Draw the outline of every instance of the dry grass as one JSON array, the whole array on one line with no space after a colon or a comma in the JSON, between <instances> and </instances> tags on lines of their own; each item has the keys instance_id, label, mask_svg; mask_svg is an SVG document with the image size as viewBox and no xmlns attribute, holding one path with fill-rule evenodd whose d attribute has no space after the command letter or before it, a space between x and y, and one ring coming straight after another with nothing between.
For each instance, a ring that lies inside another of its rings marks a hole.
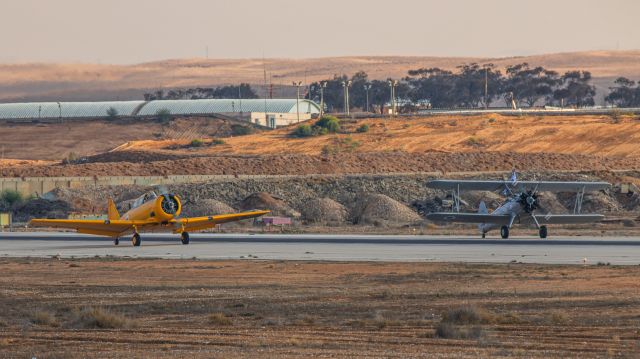
<instances>
[{"instance_id":1,"label":"dry grass","mask_svg":"<svg viewBox=\"0 0 640 359\"><path fill-rule=\"evenodd\" d=\"M97 307L88 307L75 311L72 315L72 323L73 327L86 328L113 329L132 328L137 326L136 322L120 314L109 311L109 310Z\"/></svg>"},{"instance_id":2,"label":"dry grass","mask_svg":"<svg viewBox=\"0 0 640 359\"><path fill-rule=\"evenodd\" d=\"M31 322L38 325L55 326L53 327L60 325L55 317L55 315L47 311L40 310L35 312L34 312L31 317Z\"/></svg>"},{"instance_id":3,"label":"dry grass","mask_svg":"<svg viewBox=\"0 0 640 359\"><path fill-rule=\"evenodd\" d=\"M219 312L217 313L213 313L208 315L207 319L209 324L215 325L218 326L229 326L233 324L232 320L223 313Z\"/></svg>"}]
</instances>

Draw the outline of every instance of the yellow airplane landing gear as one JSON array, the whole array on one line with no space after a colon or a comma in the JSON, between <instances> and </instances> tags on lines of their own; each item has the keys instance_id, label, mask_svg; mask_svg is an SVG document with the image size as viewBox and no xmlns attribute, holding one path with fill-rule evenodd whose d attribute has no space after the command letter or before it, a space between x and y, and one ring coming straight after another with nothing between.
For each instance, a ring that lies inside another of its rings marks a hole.
<instances>
[{"instance_id":1,"label":"yellow airplane landing gear","mask_svg":"<svg viewBox=\"0 0 640 359\"><path fill-rule=\"evenodd\" d=\"M189 233L187 232L182 232L181 235L181 241L183 245L185 245L189 244L190 240Z\"/></svg>"},{"instance_id":2,"label":"yellow airplane landing gear","mask_svg":"<svg viewBox=\"0 0 640 359\"><path fill-rule=\"evenodd\" d=\"M137 247L141 245L141 237L138 233L134 233L132 237L132 244Z\"/></svg>"}]
</instances>

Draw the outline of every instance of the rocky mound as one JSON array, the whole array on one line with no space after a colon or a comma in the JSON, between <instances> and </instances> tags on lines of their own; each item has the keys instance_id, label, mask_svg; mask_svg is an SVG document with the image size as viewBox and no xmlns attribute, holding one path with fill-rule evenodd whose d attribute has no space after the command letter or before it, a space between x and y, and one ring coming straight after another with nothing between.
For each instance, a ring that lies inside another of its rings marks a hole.
<instances>
[{"instance_id":1,"label":"rocky mound","mask_svg":"<svg viewBox=\"0 0 640 359\"><path fill-rule=\"evenodd\" d=\"M347 209L341 204L329 198L318 198L316 199L312 199L303 203L300 209L303 217L307 222L327 224L343 224L347 221L348 215Z\"/></svg>"},{"instance_id":2,"label":"rocky mound","mask_svg":"<svg viewBox=\"0 0 640 359\"><path fill-rule=\"evenodd\" d=\"M184 216L194 217L233 213L237 211L225 203L214 199L202 199L194 202L183 205L182 214Z\"/></svg>"},{"instance_id":3,"label":"rocky mound","mask_svg":"<svg viewBox=\"0 0 640 359\"><path fill-rule=\"evenodd\" d=\"M356 223L362 223L380 225L401 225L419 222L423 219L418 214L408 207L401 203L383 194L372 194L366 196L360 200L354 211Z\"/></svg>"},{"instance_id":4,"label":"rocky mound","mask_svg":"<svg viewBox=\"0 0 640 359\"><path fill-rule=\"evenodd\" d=\"M14 211L14 216L13 220L16 222L26 222L33 218L65 219L66 219L71 212L73 212L73 208L66 201L54 200L53 201L41 198L37 198L23 204Z\"/></svg>"},{"instance_id":5,"label":"rocky mound","mask_svg":"<svg viewBox=\"0 0 640 359\"><path fill-rule=\"evenodd\" d=\"M290 207L283 199L272 195L266 192L258 192L250 195L240 202L239 207L242 211L246 211L256 209L268 210L272 211L271 215L298 218L302 215L299 212Z\"/></svg>"}]
</instances>

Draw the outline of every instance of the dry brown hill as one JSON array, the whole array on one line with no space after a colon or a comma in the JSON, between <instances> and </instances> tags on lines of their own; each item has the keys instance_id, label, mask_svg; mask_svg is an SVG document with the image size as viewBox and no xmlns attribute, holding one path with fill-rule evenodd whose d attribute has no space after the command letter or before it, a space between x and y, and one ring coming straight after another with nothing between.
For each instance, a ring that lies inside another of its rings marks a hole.
<instances>
[{"instance_id":1,"label":"dry brown hill","mask_svg":"<svg viewBox=\"0 0 640 359\"><path fill-rule=\"evenodd\" d=\"M0 101L77 100L140 99L144 92L152 89L197 86L206 86L245 82L263 84L265 67L273 84L289 84L294 80L313 81L344 73L352 74L360 70L366 71L372 78L383 79L388 77L399 78L406 76L407 70L425 67L437 67L452 69L461 64L470 62L493 63L501 67L522 62L539 65L562 72L572 69L579 69L591 71L599 88L605 90L616 76L625 76L640 80L640 50L630 51L598 51L501 58L419 57L342 57L293 60L289 59L240 59L217 60L198 59L170 60L131 65L65 64L16 64L0 65Z\"/></svg>"}]
</instances>

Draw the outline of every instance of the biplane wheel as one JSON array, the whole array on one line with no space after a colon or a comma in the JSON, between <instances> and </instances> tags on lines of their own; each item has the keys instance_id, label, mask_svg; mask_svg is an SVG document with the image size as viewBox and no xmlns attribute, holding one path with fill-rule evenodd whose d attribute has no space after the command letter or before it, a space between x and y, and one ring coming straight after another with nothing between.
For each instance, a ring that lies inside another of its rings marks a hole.
<instances>
[{"instance_id":1,"label":"biplane wheel","mask_svg":"<svg viewBox=\"0 0 640 359\"><path fill-rule=\"evenodd\" d=\"M485 239L486 237L486 233L484 232L482 232L482 238Z\"/></svg>"},{"instance_id":2,"label":"biplane wheel","mask_svg":"<svg viewBox=\"0 0 640 359\"><path fill-rule=\"evenodd\" d=\"M115 237L117 238L114 238L114 245L117 245L115 246L119 245L120 239L119 241L119 237Z\"/></svg>"},{"instance_id":3,"label":"biplane wheel","mask_svg":"<svg viewBox=\"0 0 640 359\"><path fill-rule=\"evenodd\" d=\"M501 229L500 234L501 232L501 237L504 239L508 239L509 237L509 227L505 225L506 226L502 226Z\"/></svg>"},{"instance_id":4,"label":"biplane wheel","mask_svg":"<svg viewBox=\"0 0 640 359\"><path fill-rule=\"evenodd\" d=\"M181 235L181 240L182 244L186 245L189 244L190 240L189 233L187 232L182 232Z\"/></svg>"},{"instance_id":5,"label":"biplane wheel","mask_svg":"<svg viewBox=\"0 0 640 359\"><path fill-rule=\"evenodd\" d=\"M548 233L547 228L546 226L541 226L539 230L539 234L540 238L544 239L547 238Z\"/></svg>"},{"instance_id":6,"label":"biplane wheel","mask_svg":"<svg viewBox=\"0 0 640 359\"><path fill-rule=\"evenodd\" d=\"M141 238L139 234L137 233L135 233L132 238L132 242L133 246L140 246L141 244Z\"/></svg>"}]
</instances>

